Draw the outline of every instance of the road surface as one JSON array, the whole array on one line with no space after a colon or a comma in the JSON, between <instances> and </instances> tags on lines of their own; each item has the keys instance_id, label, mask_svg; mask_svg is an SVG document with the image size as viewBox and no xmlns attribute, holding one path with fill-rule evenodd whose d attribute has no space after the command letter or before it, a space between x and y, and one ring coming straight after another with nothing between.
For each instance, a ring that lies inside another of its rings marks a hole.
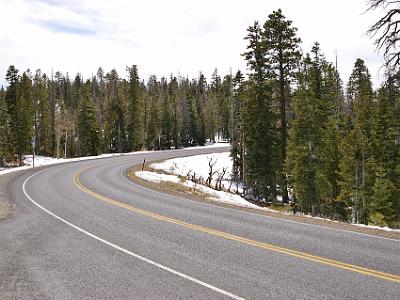
<instances>
[{"instance_id":1,"label":"road surface","mask_svg":"<svg viewBox=\"0 0 400 300\"><path fill-rule=\"evenodd\" d=\"M127 178L126 173L131 166L141 163L144 157L148 161L225 150L215 148L143 153L127 156L63 164L24 172L8 186L16 209L14 216L0 223L0 299L9 299L235 299L399 299L400 291L400 241L282 220L231 208L224 208L158 193L135 184Z\"/></svg>"}]
</instances>

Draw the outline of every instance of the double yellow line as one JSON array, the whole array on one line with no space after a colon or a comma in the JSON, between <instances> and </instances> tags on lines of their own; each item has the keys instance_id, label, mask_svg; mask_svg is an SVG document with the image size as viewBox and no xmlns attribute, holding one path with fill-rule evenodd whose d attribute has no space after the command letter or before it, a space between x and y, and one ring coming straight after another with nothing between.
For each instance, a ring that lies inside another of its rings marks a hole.
<instances>
[{"instance_id":1,"label":"double yellow line","mask_svg":"<svg viewBox=\"0 0 400 300\"><path fill-rule=\"evenodd\" d=\"M78 172L74 176L74 183L81 190L99 200L118 207L123 208L138 214L165 222L181 226L200 232L223 238L229 240L238 242L256 247L302 259L338 268L389 281L400 283L400 276L393 274L378 271L326 258L317 256L302 252L254 240L249 239L217 230L198 225L185 222L172 218L131 206L117 201L103 195L101 195L91 190L82 184L80 180L80 176L83 170Z\"/></svg>"}]
</instances>

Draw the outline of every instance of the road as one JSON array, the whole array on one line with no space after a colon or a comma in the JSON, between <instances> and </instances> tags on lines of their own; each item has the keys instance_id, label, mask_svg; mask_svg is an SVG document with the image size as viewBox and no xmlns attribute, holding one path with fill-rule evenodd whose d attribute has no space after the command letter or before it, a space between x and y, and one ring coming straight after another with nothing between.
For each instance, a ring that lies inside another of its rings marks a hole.
<instances>
[{"instance_id":1,"label":"road","mask_svg":"<svg viewBox=\"0 0 400 300\"><path fill-rule=\"evenodd\" d=\"M143 153L104 159L62 164L42 169L34 169L23 173L10 184L10 193L16 209L14 216L0 223L0 299L9 299L233 299L398 299L400 292L400 241L282 220L231 208L218 207L208 204L153 192L128 180L126 173L129 167L141 163L144 157L149 161L225 150L215 148Z\"/></svg>"}]
</instances>

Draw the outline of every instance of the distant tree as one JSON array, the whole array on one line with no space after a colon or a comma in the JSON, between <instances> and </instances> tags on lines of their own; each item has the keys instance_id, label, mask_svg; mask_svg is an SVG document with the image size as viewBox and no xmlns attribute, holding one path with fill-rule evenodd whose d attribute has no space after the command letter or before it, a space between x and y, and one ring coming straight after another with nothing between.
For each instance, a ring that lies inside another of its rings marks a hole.
<instances>
[{"instance_id":1,"label":"distant tree","mask_svg":"<svg viewBox=\"0 0 400 300\"><path fill-rule=\"evenodd\" d=\"M107 151L112 152L122 152L126 151L127 146L126 142L125 127L125 117L124 110L120 88L118 73L114 69L105 75L106 85L106 97L107 101L106 116L104 131L104 141L106 146Z\"/></svg>"},{"instance_id":2,"label":"distant tree","mask_svg":"<svg viewBox=\"0 0 400 300\"><path fill-rule=\"evenodd\" d=\"M48 79L45 74L42 74L40 69L38 69L34 77L33 82L34 82L33 89L33 100L35 104L35 136L36 150L38 154L42 155L51 156L52 152L52 144L51 111L48 95Z\"/></svg>"},{"instance_id":3,"label":"distant tree","mask_svg":"<svg viewBox=\"0 0 400 300\"><path fill-rule=\"evenodd\" d=\"M174 129L174 121L173 110L170 96L168 87L168 83L166 79L162 77L161 84L161 124L161 139L160 143L161 145L161 149L170 149L172 145L173 141Z\"/></svg>"},{"instance_id":4,"label":"distant tree","mask_svg":"<svg viewBox=\"0 0 400 300\"><path fill-rule=\"evenodd\" d=\"M238 71L233 79L234 90L233 92L231 114L232 114L231 129L230 138L231 136L231 148L230 155L232 158L233 167L232 165L232 181L237 184L236 188L238 189L239 182L243 181L243 159L244 153L242 120L243 118L242 114L243 110L244 103L244 77L242 73Z\"/></svg>"},{"instance_id":5,"label":"distant tree","mask_svg":"<svg viewBox=\"0 0 400 300\"><path fill-rule=\"evenodd\" d=\"M196 116L195 121L196 119L196 126L197 134L196 144L201 146L205 144L206 140L205 114L205 110L204 110L207 99L207 91L208 87L207 85L207 81L203 73L200 73L197 83L196 90L195 102Z\"/></svg>"},{"instance_id":6,"label":"distant tree","mask_svg":"<svg viewBox=\"0 0 400 300\"><path fill-rule=\"evenodd\" d=\"M222 137L222 128L221 107L223 95L222 94L222 85L221 78L218 74L216 68L212 75L207 100L205 106L205 117L206 135L207 139L214 142L216 135L218 138Z\"/></svg>"},{"instance_id":7,"label":"distant tree","mask_svg":"<svg viewBox=\"0 0 400 300\"><path fill-rule=\"evenodd\" d=\"M149 80L147 85L148 99L148 122L147 133L146 135L147 139L146 143L147 145L147 149L155 149L160 150L161 144L161 114L160 109L161 111L160 102L160 85L155 75L152 75Z\"/></svg>"},{"instance_id":8,"label":"distant tree","mask_svg":"<svg viewBox=\"0 0 400 300\"><path fill-rule=\"evenodd\" d=\"M100 153L101 144L100 139L100 134L98 124L96 118L95 106L91 99L90 94L90 82L88 81L83 88L81 96L80 104L78 110L78 129L80 149L82 156L97 155Z\"/></svg>"},{"instance_id":9,"label":"distant tree","mask_svg":"<svg viewBox=\"0 0 400 300\"><path fill-rule=\"evenodd\" d=\"M128 89L128 107L129 111L127 121L128 146L130 151L134 151L141 150L144 142L143 137L143 103L140 83L138 73L137 66L133 65L132 67L127 67L129 88Z\"/></svg>"},{"instance_id":10,"label":"distant tree","mask_svg":"<svg viewBox=\"0 0 400 300\"><path fill-rule=\"evenodd\" d=\"M220 124L221 129L220 129L223 140L228 140L231 138L230 133L231 113L233 97L233 79L231 74L229 74L224 76L222 83L222 97L220 105L219 103L220 111L220 120L221 126Z\"/></svg>"},{"instance_id":11,"label":"distant tree","mask_svg":"<svg viewBox=\"0 0 400 300\"><path fill-rule=\"evenodd\" d=\"M18 82L19 78L18 71L12 64L8 69L6 73L6 81L8 82L8 86L6 92L5 98L6 102L7 110L10 119L9 126L10 133L9 140L10 153L15 153L15 147L17 135L18 119L17 93L18 87Z\"/></svg>"},{"instance_id":12,"label":"distant tree","mask_svg":"<svg viewBox=\"0 0 400 300\"><path fill-rule=\"evenodd\" d=\"M31 75L28 71L23 73L18 83L16 97L16 101L13 107L14 111L14 129L13 133L14 137L13 139L15 152L18 156L19 162L21 166L23 163L23 153L31 153L31 147L33 132L33 125L34 117L32 95L32 82Z\"/></svg>"},{"instance_id":13,"label":"distant tree","mask_svg":"<svg viewBox=\"0 0 400 300\"><path fill-rule=\"evenodd\" d=\"M9 121L6 104L5 97L5 92L3 88L3 86L0 91L0 167L4 167L7 157L9 154Z\"/></svg>"},{"instance_id":14,"label":"distant tree","mask_svg":"<svg viewBox=\"0 0 400 300\"><path fill-rule=\"evenodd\" d=\"M172 109L172 121L173 123L172 136L174 148L177 149L181 142L181 138L180 134L182 127L182 109L180 95L179 90L179 86L177 78L171 76L170 81L168 85L168 96L170 100Z\"/></svg>"}]
</instances>

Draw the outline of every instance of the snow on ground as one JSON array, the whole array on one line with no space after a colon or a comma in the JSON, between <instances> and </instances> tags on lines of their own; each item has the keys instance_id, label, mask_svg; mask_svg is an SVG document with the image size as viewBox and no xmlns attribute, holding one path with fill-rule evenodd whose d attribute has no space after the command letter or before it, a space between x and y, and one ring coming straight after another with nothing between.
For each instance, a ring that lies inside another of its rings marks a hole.
<instances>
[{"instance_id":1,"label":"snow on ground","mask_svg":"<svg viewBox=\"0 0 400 300\"><path fill-rule=\"evenodd\" d=\"M69 162L87 160L103 158L132 154L137 152L133 152L131 153L120 153L104 154L97 156L92 156L73 158L59 158L59 159L51 157L39 156L35 156L34 162L36 167L44 166ZM31 168L33 167L33 155L24 155L24 166L8 168L0 168L0 175ZM144 152L139 152L142 153Z\"/></svg>"},{"instance_id":2,"label":"snow on ground","mask_svg":"<svg viewBox=\"0 0 400 300\"><path fill-rule=\"evenodd\" d=\"M158 183L163 182L168 182L179 183L180 179L177 176L171 175L162 174L154 172L146 171L139 171L135 173L138 177L143 179L144 180Z\"/></svg>"},{"instance_id":3,"label":"snow on ground","mask_svg":"<svg viewBox=\"0 0 400 300\"><path fill-rule=\"evenodd\" d=\"M201 149L206 148L213 148L226 147L230 146L229 142L225 141L218 141L215 143L209 142L204 146L197 146L184 148L183 150Z\"/></svg>"},{"instance_id":4,"label":"snow on ground","mask_svg":"<svg viewBox=\"0 0 400 300\"><path fill-rule=\"evenodd\" d=\"M222 172L223 168L226 168L226 172L224 177L222 183L225 188L229 188L230 184L230 180L232 176L232 160L227 151L222 153L216 153L201 155L197 155L193 156L170 159L159 163L154 163L150 165L151 168L180 176L186 177L190 173L192 176L195 172L196 178L202 178L205 182L209 175L209 161L211 160L214 165L213 168L213 172L217 172L213 176L212 184L215 184L218 174Z\"/></svg>"},{"instance_id":5,"label":"snow on ground","mask_svg":"<svg viewBox=\"0 0 400 300\"><path fill-rule=\"evenodd\" d=\"M69 162L76 161L96 159L117 156L130 155L138 153L144 153L152 151L135 151L137 152L123 153L115 153L103 154L96 156L92 156L73 158L65 158L67 159L61 158L57 159L57 158L41 156L35 156L35 167L45 166L49 165ZM0 175L31 168L33 163L32 155L24 155L24 166L18 167L14 167L0 168ZM225 142L218 142L216 143L208 143L207 145L199 147L192 147L186 148L183 150L189 150L199 148L212 148L225 147L230 145Z\"/></svg>"},{"instance_id":6,"label":"snow on ground","mask_svg":"<svg viewBox=\"0 0 400 300\"><path fill-rule=\"evenodd\" d=\"M257 206L247 201L239 195L226 192L222 191L218 191L203 185L196 184L193 182L187 180L182 182L177 176L173 175L167 175L154 172L144 171L138 171L134 174L142 179L149 181L158 183L163 181L176 183L180 183L188 187L193 188L199 191L208 195L208 198L215 201L238 206L257 209L271 211L270 209Z\"/></svg>"}]
</instances>

